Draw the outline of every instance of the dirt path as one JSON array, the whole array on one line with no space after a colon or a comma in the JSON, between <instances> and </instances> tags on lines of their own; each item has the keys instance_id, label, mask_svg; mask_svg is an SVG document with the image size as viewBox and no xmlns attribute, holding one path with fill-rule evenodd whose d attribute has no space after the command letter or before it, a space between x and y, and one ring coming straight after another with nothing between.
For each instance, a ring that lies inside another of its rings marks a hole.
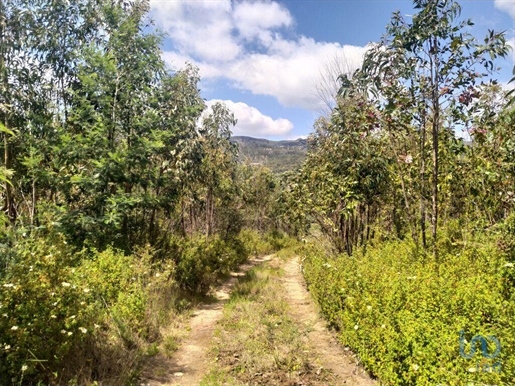
<instances>
[{"instance_id":1,"label":"dirt path","mask_svg":"<svg viewBox=\"0 0 515 386\"><path fill-rule=\"evenodd\" d=\"M325 327L326 323L320 317L316 306L309 293L306 288L305 282L297 258L288 261L283 267L285 274L282 279L286 292L286 296L295 320L304 325L304 328L308 331L307 335L311 346L315 349L316 354L320 360L320 366L329 370L339 377L342 381L342 385L362 386L377 385L356 363L356 361L337 341L334 334Z\"/></svg>"},{"instance_id":2,"label":"dirt path","mask_svg":"<svg viewBox=\"0 0 515 386\"><path fill-rule=\"evenodd\" d=\"M231 272L231 278L215 291L216 302L202 305L195 311L190 321L190 334L185 340L181 342L180 347L171 359L156 357L145 372L146 376L140 385L149 386L197 386L210 365L207 353L217 322L222 316L224 305L230 297L230 292L240 276L244 276L246 272L256 265L270 260L272 256L251 258L248 263L241 266L237 272Z\"/></svg>"},{"instance_id":3,"label":"dirt path","mask_svg":"<svg viewBox=\"0 0 515 386\"><path fill-rule=\"evenodd\" d=\"M198 385L210 366L208 352L217 323L222 317L224 305L230 297L230 292L240 276L244 276L247 271L258 264L271 260L273 256L267 256L260 258L253 258L246 264L240 267L239 271L231 273L231 278L216 291L216 301L210 304L201 305L195 312L190 321L191 332L187 338L182 341L178 350L171 359L158 356L145 371L146 377L141 383L142 386L194 386ZM313 355L318 359L320 368L328 369L341 380L341 385L352 386L377 386L357 364L351 354L343 349L331 332L326 329L325 323L320 317L316 306L305 286L305 282L296 258L285 263L275 259L270 264L284 269L284 275L280 280L285 290L285 295L288 301L293 319L297 321L307 337L309 345L314 349Z\"/></svg>"}]
</instances>

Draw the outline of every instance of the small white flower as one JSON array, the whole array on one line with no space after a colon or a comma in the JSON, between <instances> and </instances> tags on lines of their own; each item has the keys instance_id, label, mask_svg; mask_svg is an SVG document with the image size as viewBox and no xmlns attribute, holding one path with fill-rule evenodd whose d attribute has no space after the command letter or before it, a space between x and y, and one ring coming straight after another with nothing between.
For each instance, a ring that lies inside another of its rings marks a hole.
<instances>
[{"instance_id":1,"label":"small white flower","mask_svg":"<svg viewBox=\"0 0 515 386\"><path fill-rule=\"evenodd\" d=\"M468 372L476 372L476 368L474 367L472 367L468 369Z\"/></svg>"},{"instance_id":2,"label":"small white flower","mask_svg":"<svg viewBox=\"0 0 515 386\"><path fill-rule=\"evenodd\" d=\"M101 327L100 325L96 324L94 324L94 328L97 329Z\"/></svg>"},{"instance_id":3,"label":"small white flower","mask_svg":"<svg viewBox=\"0 0 515 386\"><path fill-rule=\"evenodd\" d=\"M61 283L63 287L70 287L71 285L72 284L65 282L63 282Z\"/></svg>"},{"instance_id":4,"label":"small white flower","mask_svg":"<svg viewBox=\"0 0 515 386\"><path fill-rule=\"evenodd\" d=\"M157 273L156 272L155 277L159 278L157 277L160 277L160 275L161 274Z\"/></svg>"},{"instance_id":5,"label":"small white flower","mask_svg":"<svg viewBox=\"0 0 515 386\"><path fill-rule=\"evenodd\" d=\"M66 332L66 330L62 329L60 332L63 334L67 333Z\"/></svg>"},{"instance_id":6,"label":"small white flower","mask_svg":"<svg viewBox=\"0 0 515 386\"><path fill-rule=\"evenodd\" d=\"M14 284L10 283L6 284L3 284L3 287L8 288L13 288L14 286Z\"/></svg>"},{"instance_id":7,"label":"small white flower","mask_svg":"<svg viewBox=\"0 0 515 386\"><path fill-rule=\"evenodd\" d=\"M54 319L58 317L55 315L51 315L51 319L52 317Z\"/></svg>"},{"instance_id":8,"label":"small white flower","mask_svg":"<svg viewBox=\"0 0 515 386\"><path fill-rule=\"evenodd\" d=\"M76 315L73 315L68 318L72 319L75 319L76 317Z\"/></svg>"},{"instance_id":9,"label":"small white flower","mask_svg":"<svg viewBox=\"0 0 515 386\"><path fill-rule=\"evenodd\" d=\"M409 164L413 162L413 157L411 155L407 155L405 158L405 163L408 163Z\"/></svg>"},{"instance_id":10,"label":"small white flower","mask_svg":"<svg viewBox=\"0 0 515 386\"><path fill-rule=\"evenodd\" d=\"M369 312L372 308L373 307L369 305L368 307L367 305L367 309Z\"/></svg>"},{"instance_id":11,"label":"small white flower","mask_svg":"<svg viewBox=\"0 0 515 386\"><path fill-rule=\"evenodd\" d=\"M504 267L509 267L510 268L514 266L514 264L509 262L505 264Z\"/></svg>"},{"instance_id":12,"label":"small white flower","mask_svg":"<svg viewBox=\"0 0 515 386\"><path fill-rule=\"evenodd\" d=\"M22 372L25 372L28 368L28 366L27 365L23 365L21 369Z\"/></svg>"},{"instance_id":13,"label":"small white flower","mask_svg":"<svg viewBox=\"0 0 515 386\"><path fill-rule=\"evenodd\" d=\"M90 289L88 288L86 288L82 291L85 293L89 293L90 291Z\"/></svg>"},{"instance_id":14,"label":"small white flower","mask_svg":"<svg viewBox=\"0 0 515 386\"><path fill-rule=\"evenodd\" d=\"M15 325L11 327L11 330L15 331L19 329L19 327Z\"/></svg>"},{"instance_id":15,"label":"small white flower","mask_svg":"<svg viewBox=\"0 0 515 386\"><path fill-rule=\"evenodd\" d=\"M70 331L66 334L69 336L70 336L74 333Z\"/></svg>"},{"instance_id":16,"label":"small white flower","mask_svg":"<svg viewBox=\"0 0 515 386\"><path fill-rule=\"evenodd\" d=\"M11 346L9 345L5 345L4 348L6 351L10 350L11 348Z\"/></svg>"},{"instance_id":17,"label":"small white flower","mask_svg":"<svg viewBox=\"0 0 515 386\"><path fill-rule=\"evenodd\" d=\"M84 334L88 333L87 332L87 329L83 327L79 327L79 330Z\"/></svg>"},{"instance_id":18,"label":"small white flower","mask_svg":"<svg viewBox=\"0 0 515 386\"><path fill-rule=\"evenodd\" d=\"M356 324L354 327L355 330L358 330L359 326Z\"/></svg>"},{"instance_id":19,"label":"small white flower","mask_svg":"<svg viewBox=\"0 0 515 386\"><path fill-rule=\"evenodd\" d=\"M419 368L420 367L416 364L415 364L412 366L415 371L417 371Z\"/></svg>"}]
</instances>

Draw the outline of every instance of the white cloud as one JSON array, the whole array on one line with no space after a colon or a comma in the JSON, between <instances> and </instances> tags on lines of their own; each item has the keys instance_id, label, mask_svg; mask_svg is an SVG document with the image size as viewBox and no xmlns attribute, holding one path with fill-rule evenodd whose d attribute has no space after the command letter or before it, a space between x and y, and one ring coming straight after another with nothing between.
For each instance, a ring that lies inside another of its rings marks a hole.
<instances>
[{"instance_id":1,"label":"white cloud","mask_svg":"<svg viewBox=\"0 0 515 386\"><path fill-rule=\"evenodd\" d=\"M176 48L182 53L186 53L200 59L223 62L234 59L240 52L241 48L232 34L233 28L231 4L229 0L221 0L217 1L207 0L190 1L182 0L177 1L151 0L152 16L161 27L165 29L173 40Z\"/></svg>"},{"instance_id":2,"label":"white cloud","mask_svg":"<svg viewBox=\"0 0 515 386\"><path fill-rule=\"evenodd\" d=\"M510 52L512 60L513 61L515 62L515 37L513 37L509 39L508 38L507 43L511 46L511 50Z\"/></svg>"},{"instance_id":3,"label":"white cloud","mask_svg":"<svg viewBox=\"0 0 515 386\"><path fill-rule=\"evenodd\" d=\"M274 2L240 2L235 4L233 15L233 19L236 27L243 38L251 39L257 37L262 41L266 43L270 41L271 35L269 30L285 26L291 26L293 22L293 18L287 9L278 3Z\"/></svg>"},{"instance_id":4,"label":"white cloud","mask_svg":"<svg viewBox=\"0 0 515 386\"><path fill-rule=\"evenodd\" d=\"M273 96L284 106L309 108L314 111L319 109L322 103L316 95L315 88L325 63L343 54L357 68L365 51L365 47L343 46L338 43L326 42L319 42L307 37L286 38L282 32L284 28L291 28L294 24L293 17L285 7L276 1L263 0L231 2L227 0L218 1L210 0L177 0L171 1L151 0L152 16L160 27L167 31L173 44L173 51L166 52L164 58L174 67L181 66L186 60L198 66L203 79L225 78L229 80L234 87L249 91L254 94Z\"/></svg>"},{"instance_id":5,"label":"white cloud","mask_svg":"<svg viewBox=\"0 0 515 386\"><path fill-rule=\"evenodd\" d=\"M358 66L365 51L363 47L342 46L337 43L320 43L302 36L298 41L278 41L267 54L251 54L244 58L232 63L229 79L233 80L237 87L248 90L255 94L274 96L282 105L290 107L301 107L314 110L320 107L321 102L314 91L324 64L340 53L342 53Z\"/></svg>"},{"instance_id":6,"label":"white cloud","mask_svg":"<svg viewBox=\"0 0 515 386\"><path fill-rule=\"evenodd\" d=\"M494 3L496 8L497 8L509 14L514 20L515 18L515 0L495 0Z\"/></svg>"},{"instance_id":7,"label":"white cloud","mask_svg":"<svg viewBox=\"0 0 515 386\"><path fill-rule=\"evenodd\" d=\"M282 118L274 119L262 113L257 109L242 102L236 102L229 100L211 100L206 102L208 109L213 105L218 102L225 104L234 114L238 121L233 131L233 135L264 136L282 136L288 134L293 128L293 124L291 121Z\"/></svg>"}]
</instances>

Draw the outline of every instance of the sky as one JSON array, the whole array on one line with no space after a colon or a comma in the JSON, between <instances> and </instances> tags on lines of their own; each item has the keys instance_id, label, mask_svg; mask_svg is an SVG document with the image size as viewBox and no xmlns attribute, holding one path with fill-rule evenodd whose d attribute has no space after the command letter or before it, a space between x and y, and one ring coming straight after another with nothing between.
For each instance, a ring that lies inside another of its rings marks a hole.
<instances>
[{"instance_id":1,"label":"sky","mask_svg":"<svg viewBox=\"0 0 515 386\"><path fill-rule=\"evenodd\" d=\"M336 84L333 80L334 69L353 70L360 66L367 44L380 41L393 12L398 10L408 18L415 13L410 0L212 0L150 0L151 8L150 16L157 27L166 34L162 47L164 59L172 70L180 70L188 62L198 67L202 79L199 86L207 106L223 101L239 121L233 129L233 135L245 135L276 140L304 137L310 134L315 120L328 109L319 91L326 90L322 95L330 95ZM481 40L489 29L505 32L510 45L515 46L515 0L461 0L462 19L470 18L475 23L470 32ZM495 62L502 70L494 77L504 84L511 78L515 56L512 52L506 59Z\"/></svg>"}]
</instances>

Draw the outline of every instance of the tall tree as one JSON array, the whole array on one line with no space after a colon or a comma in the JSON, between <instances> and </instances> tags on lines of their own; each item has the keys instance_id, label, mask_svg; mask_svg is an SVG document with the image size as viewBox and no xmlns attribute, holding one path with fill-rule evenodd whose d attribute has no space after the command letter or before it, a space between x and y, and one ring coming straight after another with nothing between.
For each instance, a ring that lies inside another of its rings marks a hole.
<instances>
[{"instance_id":1,"label":"tall tree","mask_svg":"<svg viewBox=\"0 0 515 386\"><path fill-rule=\"evenodd\" d=\"M478 41L465 30L473 24L470 20L458 21L461 10L459 4L451 0L414 0L414 6L418 11L409 23L399 12L394 13L386 34L380 44L369 51L365 58L361 80L370 86L370 79L373 84L372 88L386 112L395 112L397 116L409 115L408 120L416 129L420 137L420 182L423 190L426 164L425 159L425 148L426 126L430 128L432 163L431 194L431 217L433 242L436 247L439 212L439 144L444 118L448 117L448 125L463 124L469 111L463 110L475 96L475 84L488 73L478 71L479 66L489 72L494 71L493 59L499 56L504 57L509 51L503 34L490 31L483 44ZM424 191L421 191L421 219L424 228ZM392 93L395 89L404 91L400 94Z\"/></svg>"}]
</instances>

